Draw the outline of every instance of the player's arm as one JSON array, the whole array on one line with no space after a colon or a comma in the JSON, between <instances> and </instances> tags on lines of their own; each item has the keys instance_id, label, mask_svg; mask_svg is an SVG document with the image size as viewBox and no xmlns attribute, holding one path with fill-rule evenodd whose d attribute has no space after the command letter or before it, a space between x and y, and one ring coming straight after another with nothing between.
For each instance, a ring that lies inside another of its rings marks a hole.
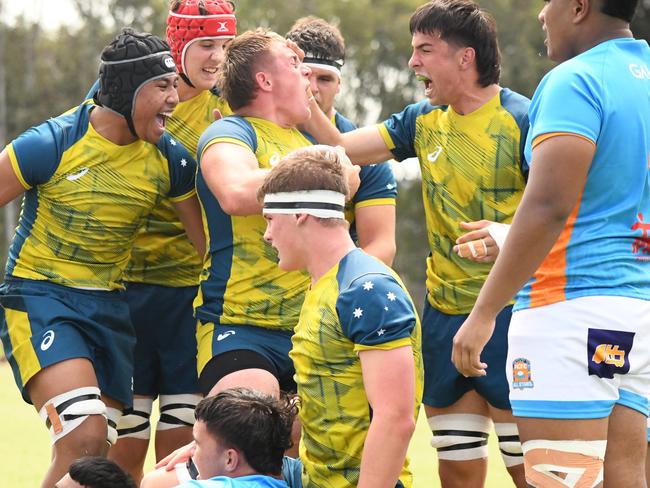
<instances>
[{"instance_id":1,"label":"player's arm","mask_svg":"<svg viewBox=\"0 0 650 488\"><path fill-rule=\"evenodd\" d=\"M4 206L25 192L25 187L21 182L12 166L7 147L0 154L0 207Z\"/></svg>"},{"instance_id":2,"label":"player's arm","mask_svg":"<svg viewBox=\"0 0 650 488\"><path fill-rule=\"evenodd\" d=\"M415 382L414 360L411 346L404 346L395 349L387 350L363 350L359 352L365 391L372 410L372 419L364 446L358 488L394 488L396 484L403 466L409 443L415 428L414 412Z\"/></svg>"},{"instance_id":3,"label":"player's arm","mask_svg":"<svg viewBox=\"0 0 650 488\"><path fill-rule=\"evenodd\" d=\"M208 186L225 212L231 215L252 215L261 213L262 205L257 199L257 192L269 170L259 168L257 159L250 149L237 144L225 142L218 142L209 146L202 154L200 163L202 174Z\"/></svg>"},{"instance_id":4,"label":"player's arm","mask_svg":"<svg viewBox=\"0 0 650 488\"><path fill-rule=\"evenodd\" d=\"M319 143L334 146L342 146L353 163L360 165L372 164L387 160L393 157L376 126L370 126L343 133L335 127L314 101L311 105L312 116L302 129L312 135Z\"/></svg>"},{"instance_id":5,"label":"player's arm","mask_svg":"<svg viewBox=\"0 0 650 488\"><path fill-rule=\"evenodd\" d=\"M357 233L359 245L364 251L376 257L391 267L396 252L395 231L396 210L395 205L387 204L385 205L379 205L363 206L355 209L355 225Z\"/></svg>"},{"instance_id":6,"label":"player's arm","mask_svg":"<svg viewBox=\"0 0 650 488\"><path fill-rule=\"evenodd\" d=\"M183 225L190 240L196 249L199 256L203 258L206 250L206 242L201 213L200 205L197 196L194 195L184 200L173 203L178 216Z\"/></svg>"},{"instance_id":7,"label":"player's arm","mask_svg":"<svg viewBox=\"0 0 650 488\"><path fill-rule=\"evenodd\" d=\"M566 134L549 137L533 147L529 180L520 205L516 213L506 241L483 287L472 312L454 340L452 360L462 374L474 376L485 375L486 364L480 362L480 351L491 335L496 315L536 271L560 235L569 216L579 201L596 148L592 141L577 135Z\"/></svg>"}]
</instances>

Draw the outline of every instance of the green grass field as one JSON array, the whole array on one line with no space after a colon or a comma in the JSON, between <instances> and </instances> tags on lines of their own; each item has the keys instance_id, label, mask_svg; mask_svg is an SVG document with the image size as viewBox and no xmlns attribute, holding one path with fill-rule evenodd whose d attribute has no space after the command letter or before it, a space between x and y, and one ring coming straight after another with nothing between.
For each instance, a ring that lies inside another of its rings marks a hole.
<instances>
[{"instance_id":1,"label":"green grass field","mask_svg":"<svg viewBox=\"0 0 650 488\"><path fill-rule=\"evenodd\" d=\"M0 361L0 426L2 426L2 440L0 444L0 478L4 487L37 487L49 463L50 453L50 442L49 435L32 406L23 402L14 383L9 364ZM435 476L436 471L435 454L428 441L430 435L424 415L420 415L416 432L409 449L415 480L415 488L428 488L441 486ZM490 439L490 463L487 488L508 488L513 486L500 458L494 435ZM151 467L154 463L150 452L147 465Z\"/></svg>"}]
</instances>

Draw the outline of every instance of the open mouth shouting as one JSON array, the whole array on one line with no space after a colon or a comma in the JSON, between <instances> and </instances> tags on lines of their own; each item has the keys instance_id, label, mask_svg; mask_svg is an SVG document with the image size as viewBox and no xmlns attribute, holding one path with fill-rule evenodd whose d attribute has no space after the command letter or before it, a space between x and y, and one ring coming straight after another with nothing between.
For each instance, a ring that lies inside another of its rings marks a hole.
<instances>
[{"instance_id":1,"label":"open mouth shouting","mask_svg":"<svg viewBox=\"0 0 650 488\"><path fill-rule=\"evenodd\" d=\"M423 82L425 90L425 92L424 90L425 96L429 97L432 91L432 83L431 79L423 75L417 74L416 77L418 81Z\"/></svg>"}]
</instances>

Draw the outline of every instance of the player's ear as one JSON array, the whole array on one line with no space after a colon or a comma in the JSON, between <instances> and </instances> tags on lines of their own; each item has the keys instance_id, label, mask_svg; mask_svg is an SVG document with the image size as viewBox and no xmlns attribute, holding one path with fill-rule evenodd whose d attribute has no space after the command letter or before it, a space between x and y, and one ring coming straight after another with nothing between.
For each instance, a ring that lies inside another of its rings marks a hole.
<instances>
[{"instance_id":1,"label":"player's ear","mask_svg":"<svg viewBox=\"0 0 650 488\"><path fill-rule=\"evenodd\" d=\"M227 450L224 454L226 458L225 469L228 473L236 471L240 462L239 453L237 450L231 448Z\"/></svg>"},{"instance_id":2,"label":"player's ear","mask_svg":"<svg viewBox=\"0 0 650 488\"><path fill-rule=\"evenodd\" d=\"M303 225L306 221L308 217L308 214L296 214L295 216L297 225Z\"/></svg>"}]
</instances>

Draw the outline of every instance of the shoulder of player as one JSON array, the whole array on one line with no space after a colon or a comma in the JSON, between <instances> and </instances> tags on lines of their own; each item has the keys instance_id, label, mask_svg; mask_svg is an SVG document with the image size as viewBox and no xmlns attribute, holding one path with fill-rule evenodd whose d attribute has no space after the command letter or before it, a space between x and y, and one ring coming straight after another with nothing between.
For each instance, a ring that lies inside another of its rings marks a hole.
<instances>
[{"instance_id":1,"label":"shoulder of player","mask_svg":"<svg viewBox=\"0 0 650 488\"><path fill-rule=\"evenodd\" d=\"M393 275L391 270L382 262L359 249L355 249L344 257L339 264L336 277L339 287L339 294L353 291L359 288L368 288L367 282L371 282L374 289L374 283L384 283L393 282L399 284Z\"/></svg>"}]
</instances>

